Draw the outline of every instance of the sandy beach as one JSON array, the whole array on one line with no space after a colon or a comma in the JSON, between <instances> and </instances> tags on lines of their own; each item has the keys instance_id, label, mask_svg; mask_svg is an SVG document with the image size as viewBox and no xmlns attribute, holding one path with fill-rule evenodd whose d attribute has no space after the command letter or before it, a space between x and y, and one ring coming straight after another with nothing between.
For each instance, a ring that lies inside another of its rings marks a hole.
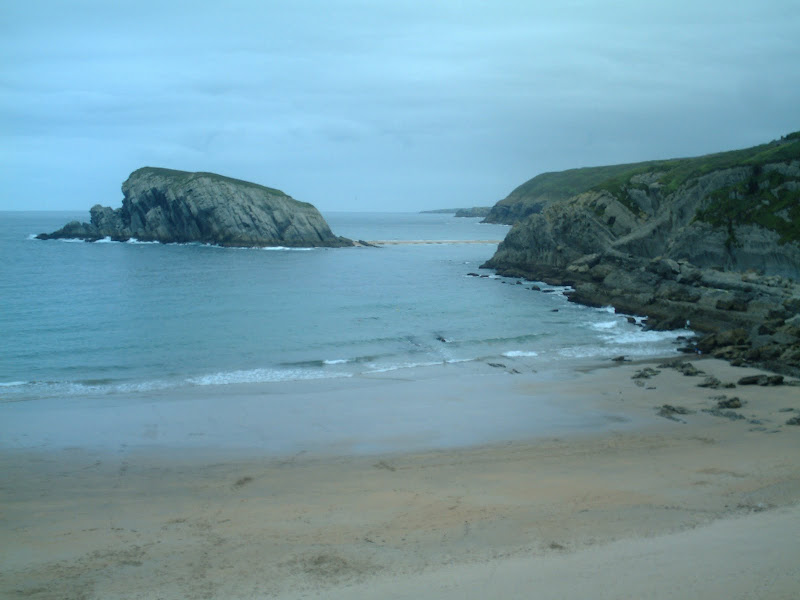
<instances>
[{"instance_id":1,"label":"sandy beach","mask_svg":"<svg viewBox=\"0 0 800 600\"><path fill-rule=\"evenodd\" d=\"M226 405L187 396L153 410L151 402L134 407L77 405L37 415L30 407L2 405L0 464L0 597L40 599L251 598L797 598L800 590L800 428L786 422L800 415L800 386L699 387L712 375L724 385L760 371L708 359L691 361L703 374L687 376L657 360L646 363L597 363L543 375L514 360L502 365L459 365L337 381L225 386ZM409 412L384 413L372 436L343 441L331 433L321 445L268 445L268 413L258 401L266 395L278 396L297 406L331 406L299 440L336 426L335 415L348 399L410 404ZM436 426L419 439L409 439L401 421L444 398L448 412L432 413L431 419L454 424L452 432ZM58 435L59 423L81 423L91 410L102 416L71 435ZM484 422L479 445L461 428Z\"/></svg>"}]
</instances>

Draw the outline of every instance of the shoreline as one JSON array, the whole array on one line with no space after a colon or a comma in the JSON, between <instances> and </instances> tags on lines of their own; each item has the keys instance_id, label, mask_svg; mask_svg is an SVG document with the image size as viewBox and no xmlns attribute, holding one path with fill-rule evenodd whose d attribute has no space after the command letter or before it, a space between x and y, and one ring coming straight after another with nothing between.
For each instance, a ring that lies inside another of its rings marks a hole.
<instances>
[{"instance_id":1,"label":"shoreline","mask_svg":"<svg viewBox=\"0 0 800 600\"><path fill-rule=\"evenodd\" d=\"M618 363L593 359L565 359L543 369L536 356L500 357L489 359L442 363L363 373L345 377L192 386L106 395L73 396L65 400L55 397L0 404L0 450L28 449L53 450L83 447L91 450L117 453L132 450L204 450L218 452L283 456L303 452L323 456L397 453L459 448L533 439L545 436L637 427L657 420L651 415L639 415L634 419L616 414L617 407L602 404L602 395L594 393L596 386L607 387L614 384L611 372ZM640 359L625 366L646 364L649 359ZM591 378L594 371L604 380L599 384Z\"/></svg>"},{"instance_id":2,"label":"shoreline","mask_svg":"<svg viewBox=\"0 0 800 600\"><path fill-rule=\"evenodd\" d=\"M593 418L547 433L474 445L400 451L268 453L262 448L136 446L0 449L0 469L5 475L0 523L4 569L0 577L0 595L30 598L288 598L483 597L528 598L533 584L543 597L710 597L725 592L730 597L788 598L796 590L798 515L800 496L800 429L784 423L800 413L800 388L792 386L740 386L718 389L699 387L706 375L687 376L657 360L585 365L574 375L548 373L546 382L529 373L513 374L495 369L465 379L462 368L445 375L418 371L405 378L378 377L367 381L342 380L332 396L345 399L393 390L395 400L428 389L432 395L457 394L455 408L470 407L469 396L497 390L490 404L498 414L512 395L528 399L541 414L547 402L569 406L575 414ZM693 365L725 383L760 371L733 367L713 358L692 361ZM710 414L722 394L741 398L740 419ZM278 385L271 393L293 400L323 384L311 382L304 386ZM666 418L656 413L665 403L691 412ZM730 539L752 546L748 553ZM658 373L637 378L647 367ZM190 398L174 403L189 408Z\"/></svg>"}]
</instances>

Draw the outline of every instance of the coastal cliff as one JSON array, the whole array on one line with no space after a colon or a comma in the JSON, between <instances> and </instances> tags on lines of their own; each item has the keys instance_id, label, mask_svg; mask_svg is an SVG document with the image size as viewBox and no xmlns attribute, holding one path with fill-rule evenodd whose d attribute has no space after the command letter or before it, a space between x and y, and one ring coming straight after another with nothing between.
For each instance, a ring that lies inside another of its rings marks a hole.
<instances>
[{"instance_id":1,"label":"coastal cliff","mask_svg":"<svg viewBox=\"0 0 800 600\"><path fill-rule=\"evenodd\" d=\"M483 221L487 223L512 225L532 214L540 213L546 207L555 202L560 201L589 190L594 186L620 174L650 163L637 163L599 167L577 168L559 172L549 172L540 174L514 189L508 196L491 207Z\"/></svg>"},{"instance_id":2,"label":"coastal cliff","mask_svg":"<svg viewBox=\"0 0 800 600\"><path fill-rule=\"evenodd\" d=\"M495 254L484 266L502 274L575 287L570 299L589 305L611 305L622 312L648 316L648 326L661 329L688 326L707 335L698 342L698 350L741 363L747 362L794 374L800 373L800 153L800 131L776 141L748 149L693 158L595 168L588 179L585 169L573 170L579 180L539 195L538 208L517 221ZM533 204L529 195L515 201L503 200L505 214L524 214ZM549 179L569 183L569 171ZM610 176L600 182L586 183L601 172Z\"/></svg>"},{"instance_id":3,"label":"coastal cliff","mask_svg":"<svg viewBox=\"0 0 800 600\"><path fill-rule=\"evenodd\" d=\"M142 241L156 241L164 243L181 243L196 242L238 247L279 246L305 247L354 245L351 240L335 236L317 209L311 204L298 201L278 190L210 173L194 173L160 168L144 167L132 173L122 185L123 198L122 207L117 209L96 205L90 209L90 223L72 222L54 233L38 235L39 239L73 238L94 241L108 237L116 241L125 241L132 238Z\"/></svg>"}]
</instances>

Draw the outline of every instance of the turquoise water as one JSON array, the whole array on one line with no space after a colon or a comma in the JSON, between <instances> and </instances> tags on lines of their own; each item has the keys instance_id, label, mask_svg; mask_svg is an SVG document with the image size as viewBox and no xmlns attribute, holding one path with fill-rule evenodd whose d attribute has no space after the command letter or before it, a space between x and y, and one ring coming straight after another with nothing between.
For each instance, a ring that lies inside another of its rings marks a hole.
<instances>
[{"instance_id":1,"label":"turquoise water","mask_svg":"<svg viewBox=\"0 0 800 600\"><path fill-rule=\"evenodd\" d=\"M521 356L536 360L542 367L575 357L643 356L674 351L675 333L645 332L612 311L568 304L560 289L544 294L510 279L468 276L494 253L494 244L387 245L381 248L311 249L234 249L205 246L34 240L33 234L55 230L71 219L87 219L86 213L5 213L0 213L0 336L0 397L4 402L77 397L237 383L349 377L361 373L396 370L418 365ZM333 213L325 215L335 234L366 240L502 240L508 228L448 215Z\"/></svg>"}]
</instances>

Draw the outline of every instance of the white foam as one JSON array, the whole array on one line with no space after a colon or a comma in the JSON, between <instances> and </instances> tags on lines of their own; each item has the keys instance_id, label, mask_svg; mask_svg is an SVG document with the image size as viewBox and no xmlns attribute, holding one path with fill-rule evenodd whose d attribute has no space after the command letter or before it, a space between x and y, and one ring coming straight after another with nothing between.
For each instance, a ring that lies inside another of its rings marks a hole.
<instances>
[{"instance_id":1,"label":"white foam","mask_svg":"<svg viewBox=\"0 0 800 600\"><path fill-rule=\"evenodd\" d=\"M402 369L435 366L444 364L444 361L434 361L430 362L406 363L393 365L385 367L378 367L374 365L367 365L375 368L373 368L365 373L380 373L389 372Z\"/></svg>"},{"instance_id":2,"label":"white foam","mask_svg":"<svg viewBox=\"0 0 800 600\"><path fill-rule=\"evenodd\" d=\"M334 359L330 360L323 360L323 364L326 365L332 365L345 364L351 362L349 359Z\"/></svg>"},{"instance_id":3,"label":"white foam","mask_svg":"<svg viewBox=\"0 0 800 600\"><path fill-rule=\"evenodd\" d=\"M561 356L569 358L592 358L602 356L608 354L608 349L604 347L594 346L587 346L583 347L568 347L559 349L557 353Z\"/></svg>"},{"instance_id":4,"label":"white foam","mask_svg":"<svg viewBox=\"0 0 800 600\"><path fill-rule=\"evenodd\" d=\"M593 323L591 326L593 329L600 330L607 330L615 328L619 325L619 321L604 321L606 322Z\"/></svg>"},{"instance_id":5,"label":"white foam","mask_svg":"<svg viewBox=\"0 0 800 600\"><path fill-rule=\"evenodd\" d=\"M349 377L353 374L343 373L334 374L302 370L253 369L224 372L186 379L186 381L192 384L201 386L237 384L244 383L266 383L284 381L318 379L322 379L334 377Z\"/></svg>"},{"instance_id":6,"label":"white foam","mask_svg":"<svg viewBox=\"0 0 800 600\"><path fill-rule=\"evenodd\" d=\"M679 337L687 334L686 330L658 331L649 331L635 330L614 335L602 336L605 341L612 344L651 344L659 342L665 342L674 340Z\"/></svg>"},{"instance_id":7,"label":"white foam","mask_svg":"<svg viewBox=\"0 0 800 600\"><path fill-rule=\"evenodd\" d=\"M0 387L16 387L26 385L30 382L24 381L13 381L11 382L0 382Z\"/></svg>"},{"instance_id":8,"label":"white foam","mask_svg":"<svg viewBox=\"0 0 800 600\"><path fill-rule=\"evenodd\" d=\"M96 241L95 243L112 243L112 240L110 236L107 236L103 238Z\"/></svg>"},{"instance_id":9,"label":"white foam","mask_svg":"<svg viewBox=\"0 0 800 600\"><path fill-rule=\"evenodd\" d=\"M535 351L509 351L502 353L502 357L503 356L511 358L522 357L534 357L540 355Z\"/></svg>"},{"instance_id":10,"label":"white foam","mask_svg":"<svg viewBox=\"0 0 800 600\"><path fill-rule=\"evenodd\" d=\"M315 249L310 247L291 247L275 246L270 247L263 247L262 250L273 251L311 251Z\"/></svg>"},{"instance_id":11,"label":"white foam","mask_svg":"<svg viewBox=\"0 0 800 600\"><path fill-rule=\"evenodd\" d=\"M118 384L112 387L116 391L125 393L134 392L144 392L167 389L175 386L174 385L165 381L150 381L146 382L125 384Z\"/></svg>"},{"instance_id":12,"label":"white foam","mask_svg":"<svg viewBox=\"0 0 800 600\"><path fill-rule=\"evenodd\" d=\"M63 389L60 384L54 384L58 392L68 395L79 395L91 392L112 393L127 393L146 392L167 389L175 385L165 381L155 380L133 383L82 383L80 382L63 384Z\"/></svg>"},{"instance_id":13,"label":"white foam","mask_svg":"<svg viewBox=\"0 0 800 600\"><path fill-rule=\"evenodd\" d=\"M160 244L160 242L156 241L141 241L135 238L129 238L126 243L131 244L137 244L141 245L150 244Z\"/></svg>"}]
</instances>

